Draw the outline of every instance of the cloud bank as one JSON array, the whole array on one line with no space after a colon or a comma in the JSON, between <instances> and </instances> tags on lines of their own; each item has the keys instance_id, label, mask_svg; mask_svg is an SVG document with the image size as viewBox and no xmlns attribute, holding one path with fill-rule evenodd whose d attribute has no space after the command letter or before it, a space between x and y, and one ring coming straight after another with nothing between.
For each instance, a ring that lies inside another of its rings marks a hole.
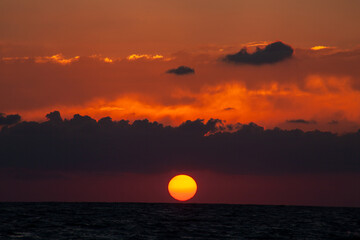
<instances>
[{"instance_id":1,"label":"cloud bank","mask_svg":"<svg viewBox=\"0 0 360 240\"><path fill-rule=\"evenodd\" d=\"M217 172L241 174L333 173L360 173L360 131L343 135L338 135L327 132L316 131L306 132L299 130L282 130L278 128L267 130L253 123L249 124L226 125L220 120L212 119L205 123L203 120L187 121L176 127L167 126L146 120L136 120L131 124L126 120L114 121L109 117L103 118L97 121L88 116L75 115L69 120L62 120L59 112L53 112L47 115L48 120L44 122L22 122L12 127L3 127L0 133L0 169L18 169L72 171L107 171L145 173L156 173L174 170L211 170Z\"/></svg>"},{"instance_id":2,"label":"cloud bank","mask_svg":"<svg viewBox=\"0 0 360 240\"><path fill-rule=\"evenodd\" d=\"M3 125L10 125L18 123L21 119L20 115L16 114L14 115L10 115L4 116L4 114L0 113L0 126Z\"/></svg>"}]
</instances>

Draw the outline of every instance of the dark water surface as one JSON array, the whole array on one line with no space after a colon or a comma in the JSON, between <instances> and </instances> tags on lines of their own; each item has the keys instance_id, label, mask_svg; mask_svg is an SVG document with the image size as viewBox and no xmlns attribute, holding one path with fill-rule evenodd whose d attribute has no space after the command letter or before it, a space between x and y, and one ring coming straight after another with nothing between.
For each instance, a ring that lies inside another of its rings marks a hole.
<instances>
[{"instance_id":1,"label":"dark water surface","mask_svg":"<svg viewBox=\"0 0 360 240\"><path fill-rule=\"evenodd\" d=\"M317 207L242 205L198 204L133 203L0 203L0 239L44 239L48 240L67 239L258 239L308 239L346 239L350 240L360 239L360 208L339 208Z\"/></svg>"}]
</instances>

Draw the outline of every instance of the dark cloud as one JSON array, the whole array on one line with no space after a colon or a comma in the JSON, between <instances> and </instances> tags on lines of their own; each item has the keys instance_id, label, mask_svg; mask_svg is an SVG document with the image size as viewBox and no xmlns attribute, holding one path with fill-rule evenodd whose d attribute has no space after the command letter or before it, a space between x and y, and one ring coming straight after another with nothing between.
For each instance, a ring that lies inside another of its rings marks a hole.
<instances>
[{"instance_id":1,"label":"dark cloud","mask_svg":"<svg viewBox=\"0 0 360 240\"><path fill-rule=\"evenodd\" d=\"M62 120L60 114L54 112L47 115L49 120L45 122L22 122L11 127L4 127L0 133L0 169L25 169L37 171L107 171L147 173L162 172L174 170L208 170L241 174L325 173L331 173L360 172L360 131L343 135L337 135L332 133L318 131L304 132L300 130L282 130L278 128L265 130L261 127L253 123L246 125L226 125L220 120L212 119L205 123L203 120L187 121L176 127L167 126L146 120L136 120L131 124L126 120L114 121L109 117L103 118L97 121L87 116L76 115L71 119Z\"/></svg>"},{"instance_id":2,"label":"dark cloud","mask_svg":"<svg viewBox=\"0 0 360 240\"><path fill-rule=\"evenodd\" d=\"M235 110L235 108L229 107L227 108L222 109L225 111L227 111Z\"/></svg>"},{"instance_id":3,"label":"dark cloud","mask_svg":"<svg viewBox=\"0 0 360 240\"><path fill-rule=\"evenodd\" d=\"M62 119L59 111L54 111L46 115L46 117L49 121L54 122L62 122Z\"/></svg>"},{"instance_id":4,"label":"dark cloud","mask_svg":"<svg viewBox=\"0 0 360 240\"><path fill-rule=\"evenodd\" d=\"M0 126L3 125L10 125L18 123L21 119L20 115L16 114L14 115L10 115L4 116L4 114L0 113Z\"/></svg>"},{"instance_id":5,"label":"dark cloud","mask_svg":"<svg viewBox=\"0 0 360 240\"><path fill-rule=\"evenodd\" d=\"M235 54L230 54L225 56L224 61L228 62L237 63L250 64L257 65L274 63L282 61L288 58L292 57L294 51L292 47L283 43L279 41L270 44L266 46L266 47L262 49L258 47L254 53L248 53L246 48L244 48Z\"/></svg>"},{"instance_id":6,"label":"dark cloud","mask_svg":"<svg viewBox=\"0 0 360 240\"><path fill-rule=\"evenodd\" d=\"M170 69L165 73L180 75L190 74L194 74L195 73L194 69L191 68L186 66L179 66L178 68Z\"/></svg>"},{"instance_id":7,"label":"dark cloud","mask_svg":"<svg viewBox=\"0 0 360 240\"><path fill-rule=\"evenodd\" d=\"M327 123L331 125L336 125L340 123L338 122L340 121L334 120L331 121Z\"/></svg>"},{"instance_id":8,"label":"dark cloud","mask_svg":"<svg viewBox=\"0 0 360 240\"><path fill-rule=\"evenodd\" d=\"M287 120L287 123L293 123L308 124L316 124L316 121L310 121L302 119L293 119L291 120Z\"/></svg>"}]
</instances>

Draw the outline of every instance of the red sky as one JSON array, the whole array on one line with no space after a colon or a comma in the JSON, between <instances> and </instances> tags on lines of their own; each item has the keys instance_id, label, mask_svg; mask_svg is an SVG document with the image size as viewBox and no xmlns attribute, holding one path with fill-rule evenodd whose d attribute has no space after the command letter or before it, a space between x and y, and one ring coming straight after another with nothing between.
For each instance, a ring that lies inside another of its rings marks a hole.
<instances>
[{"instance_id":1,"label":"red sky","mask_svg":"<svg viewBox=\"0 0 360 240\"><path fill-rule=\"evenodd\" d=\"M116 119L133 119L145 118L175 125L187 119L205 118L219 118L232 123L239 122L244 123L255 122L269 128L276 126L285 128L320 129L338 132L355 131L359 126L359 91L360 37L358 12L360 5L358 1L304 1L195 1L141 1L35 1L2 1L0 19L0 67L1 71L0 110L6 113L19 113L27 120L43 120L44 113L56 109L61 111L65 117L70 117L75 113L87 114L96 118L109 115ZM294 47L295 52L293 58L282 63L259 66L244 65L240 66L229 65L219 60L227 54L235 53L245 46L254 46L268 43L279 40ZM165 71L183 64L195 68L196 74L189 76L171 76ZM287 120L303 119L313 124L288 124ZM133 54L146 56L135 60L126 60ZM328 46L319 50L310 50L315 46ZM160 58L152 59L157 54Z\"/></svg>"},{"instance_id":2,"label":"red sky","mask_svg":"<svg viewBox=\"0 0 360 240\"><path fill-rule=\"evenodd\" d=\"M2 0L0 6L0 112L7 114L20 114L23 120L45 121L45 114L58 109L64 117L70 119L74 114L89 115L96 120L109 115L114 120L127 119L131 121L145 118L168 125L177 126L187 120L218 118L230 124L254 122L268 129L274 128L330 131L341 134L360 130L360 2L356 0L301 1L283 0L200 0L196 1L140 0L129 1L107 0L81 0L77 1L59 0L16 0ZM222 200L208 192L209 198L199 196L198 202L215 202L321 204L337 205L336 201L324 200L325 196L349 195L353 188L336 191L312 201L312 191L325 189L325 176L319 176L319 184L310 189L300 188L306 198L297 197L295 192L289 191L293 196L288 198L270 197L264 202L259 201L270 183L274 192L288 192L278 179L258 176L245 176L245 181L258 184L261 189L258 197L254 189L249 190L253 197L242 198L251 184L245 186L239 190L242 194L231 197L231 193L238 190L216 190L224 191ZM277 40L291 46L294 51L292 57L275 63L259 65L230 63L222 60L226 55L238 53L244 46L251 53ZM114 201L170 201L165 198L124 193L127 197L114 196ZM199 173L207 177L212 176L220 181L243 181L241 176L231 176L221 173ZM196 74L177 75L165 73L170 69L176 68L183 65L193 68ZM311 182L314 176L286 177L291 182ZM17 197L9 192L9 197L0 200L35 199L24 194ZM340 175L338 182L351 182L354 178ZM344 205L354 204L349 196L339 200ZM115 186L110 176L104 180L99 176L96 181L109 181L108 185ZM152 175L153 181L160 181L160 175ZM97 200L89 190L85 195L90 194L88 199ZM85 196L64 199L87 200ZM74 196L75 185L66 196ZM49 199L63 199L57 195L50 195ZM84 179L90 181L95 177L86 175ZM43 185L34 183L35 188L42 189ZM100 200L111 201L111 196ZM360 200L356 195L357 206ZM138 179L148 178L142 175Z\"/></svg>"},{"instance_id":3,"label":"red sky","mask_svg":"<svg viewBox=\"0 0 360 240\"><path fill-rule=\"evenodd\" d=\"M249 175L232 175L203 171L187 171L186 173L194 177L197 182L198 190L193 199L189 200L190 203L211 203L287 205L350 206L359 207L359 200L360 196L356 184L350 185L359 181L359 175L351 174L297 175L273 176ZM2 201L72 201L141 202L177 202L168 194L167 184L174 175L183 173L175 170L162 174L132 174L127 173L121 174L91 174L77 173L68 175L64 174L50 178L18 178L10 180L2 180L0 187L6 195L1 196Z\"/></svg>"},{"instance_id":4,"label":"red sky","mask_svg":"<svg viewBox=\"0 0 360 240\"><path fill-rule=\"evenodd\" d=\"M146 55L140 58L130 60L125 57L113 58L102 56L41 56L28 59L9 57L4 57L0 64L1 74L0 107L4 113L20 113L25 120L42 120L47 112L58 109L66 117L71 117L74 113L86 114L98 119L109 115L114 119L128 119L132 120L146 118L168 124L177 125L186 120L218 118L231 123L245 123L254 122L268 128L278 126L282 128L300 128L306 130L317 129L343 133L357 130L360 125L360 88L359 81L360 71L357 67L360 63L360 49L347 50L336 48L317 50L296 48L293 58L278 63L258 66L230 64L219 60L228 53L236 53L236 49L224 50L211 47L191 52L181 52L170 55L159 55L154 60L152 55ZM182 65L190 66L195 69L195 74L179 76L165 73L168 69ZM288 123L288 120L305 119L309 124Z\"/></svg>"}]
</instances>

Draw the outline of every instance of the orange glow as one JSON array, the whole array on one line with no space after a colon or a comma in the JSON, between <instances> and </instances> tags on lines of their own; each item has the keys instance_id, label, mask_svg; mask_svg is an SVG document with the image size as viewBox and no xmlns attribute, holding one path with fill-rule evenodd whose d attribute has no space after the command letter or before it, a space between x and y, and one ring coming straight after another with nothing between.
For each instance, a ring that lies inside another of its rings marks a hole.
<instances>
[{"instance_id":1,"label":"orange glow","mask_svg":"<svg viewBox=\"0 0 360 240\"><path fill-rule=\"evenodd\" d=\"M113 62L113 60L107 57L105 57L104 60L104 62L111 63Z\"/></svg>"},{"instance_id":2,"label":"orange glow","mask_svg":"<svg viewBox=\"0 0 360 240\"><path fill-rule=\"evenodd\" d=\"M134 54L130 55L126 58L129 60L145 59L160 59L165 58L161 55L156 55L140 54Z\"/></svg>"},{"instance_id":3,"label":"orange glow","mask_svg":"<svg viewBox=\"0 0 360 240\"><path fill-rule=\"evenodd\" d=\"M72 58L66 58L61 54L55 54L57 55L41 57L36 57L35 60L36 63L45 63L52 62L64 65L69 64L77 60L79 60L80 56L76 56Z\"/></svg>"},{"instance_id":4,"label":"orange glow","mask_svg":"<svg viewBox=\"0 0 360 240\"><path fill-rule=\"evenodd\" d=\"M191 62L200 71L191 77L178 78L168 74L164 74L166 70L182 63L183 55L178 55L170 62L165 62L163 55L132 54L128 58L93 55L86 57L65 57L61 54L39 57L7 57L2 59L12 64L4 66L10 70L6 74L4 83L16 88L16 81L11 80L16 72L17 64L23 68L23 63L37 61L39 66L24 65L27 72L18 76L19 84L27 84L35 90L18 93L18 101L9 101L6 112L21 115L24 120L45 120L44 115L54 110L59 110L64 118L70 118L75 114L87 115L95 119L99 119L108 116L115 120L125 119L131 122L140 119L146 119L168 125L176 126L187 120L204 119L205 122L212 118L224 120L224 124L248 123L253 122L266 128L278 127L287 129L298 128L305 130L312 130L316 129L341 133L358 130L360 122L360 101L360 94L356 66L357 61L356 55L349 59L349 53L336 55L340 61L330 60L334 57L317 59L322 68L341 61L343 57L346 61L333 73L326 73L326 68L314 74L312 70L303 74L295 72L299 79L290 76L284 66L279 65L263 66L257 73L252 66L244 67L225 66L221 63L208 62L211 56ZM288 123L289 119L298 119L313 120L316 124L300 124ZM11 98L10 91L3 87L3 102ZM52 72L45 70L49 67L54 67L54 81L47 80ZM37 99L27 107L21 101L33 98ZM265 81L267 74L271 75L274 70L276 75ZM67 101L62 96L68 93L72 100ZM295 65L289 61L290 73ZM33 76L38 76L39 80L32 83ZM312 55L324 54L313 50ZM81 91L85 85L89 91ZM39 101L49 97L49 101ZM88 57L95 61L87 61ZM50 92L46 91L49 86ZM261 43L250 43L254 45Z\"/></svg>"},{"instance_id":5,"label":"orange glow","mask_svg":"<svg viewBox=\"0 0 360 240\"><path fill-rule=\"evenodd\" d=\"M251 90L238 83L230 83L204 87L198 92L182 90L174 90L171 94L172 99L192 98L193 102L171 105L162 103L150 95L130 94L124 95L113 100L101 99L95 99L79 106L54 106L47 108L20 112L24 119L36 119L55 109L60 111L64 117L69 118L74 114L88 115L96 119L110 115L114 120L126 119L132 121L146 118L151 121L157 121L164 124L177 125L187 120L203 119L207 121L211 118L217 118L226 121L226 124L245 123L254 122L267 128L271 128L276 126L285 127L286 120L301 118L315 120L318 124L297 127L313 127L321 130L341 132L357 130L343 128L339 126L333 129L335 126L327 124L331 120L346 120L356 123L360 122L360 113L354 109L360 109L360 92L351 88L351 78L324 77L317 75L309 75L305 80L304 88L300 89L295 85L288 85L282 86L276 83L255 90Z\"/></svg>"},{"instance_id":6,"label":"orange glow","mask_svg":"<svg viewBox=\"0 0 360 240\"><path fill-rule=\"evenodd\" d=\"M252 47L265 46L269 44L271 42L264 41L261 41L257 42L250 42L244 45L247 47Z\"/></svg>"},{"instance_id":7,"label":"orange glow","mask_svg":"<svg viewBox=\"0 0 360 240\"><path fill-rule=\"evenodd\" d=\"M4 57L0 59L3 61L9 61L24 60L28 60L31 58L29 57Z\"/></svg>"},{"instance_id":8,"label":"orange glow","mask_svg":"<svg viewBox=\"0 0 360 240\"><path fill-rule=\"evenodd\" d=\"M186 201L192 198L195 194L197 190L197 185L194 179L191 177L187 175L177 175L171 179L168 185L168 190L171 196L175 199L181 201Z\"/></svg>"},{"instance_id":9,"label":"orange glow","mask_svg":"<svg viewBox=\"0 0 360 240\"><path fill-rule=\"evenodd\" d=\"M94 54L88 57L96 60L101 61L102 61L106 63L112 63L116 60L120 60L118 59L120 58L116 59L108 57L103 57L102 55Z\"/></svg>"},{"instance_id":10,"label":"orange glow","mask_svg":"<svg viewBox=\"0 0 360 240\"><path fill-rule=\"evenodd\" d=\"M166 58L162 55L157 54L153 55L147 54L133 54L128 56L127 55L126 59L132 61L141 59L150 60L160 60L169 61L173 59L171 58Z\"/></svg>"},{"instance_id":11,"label":"orange glow","mask_svg":"<svg viewBox=\"0 0 360 240\"><path fill-rule=\"evenodd\" d=\"M319 50L320 50L332 48L333 47L325 46L319 45L321 46L315 46L310 49L312 50L316 50L314 51Z\"/></svg>"}]
</instances>

